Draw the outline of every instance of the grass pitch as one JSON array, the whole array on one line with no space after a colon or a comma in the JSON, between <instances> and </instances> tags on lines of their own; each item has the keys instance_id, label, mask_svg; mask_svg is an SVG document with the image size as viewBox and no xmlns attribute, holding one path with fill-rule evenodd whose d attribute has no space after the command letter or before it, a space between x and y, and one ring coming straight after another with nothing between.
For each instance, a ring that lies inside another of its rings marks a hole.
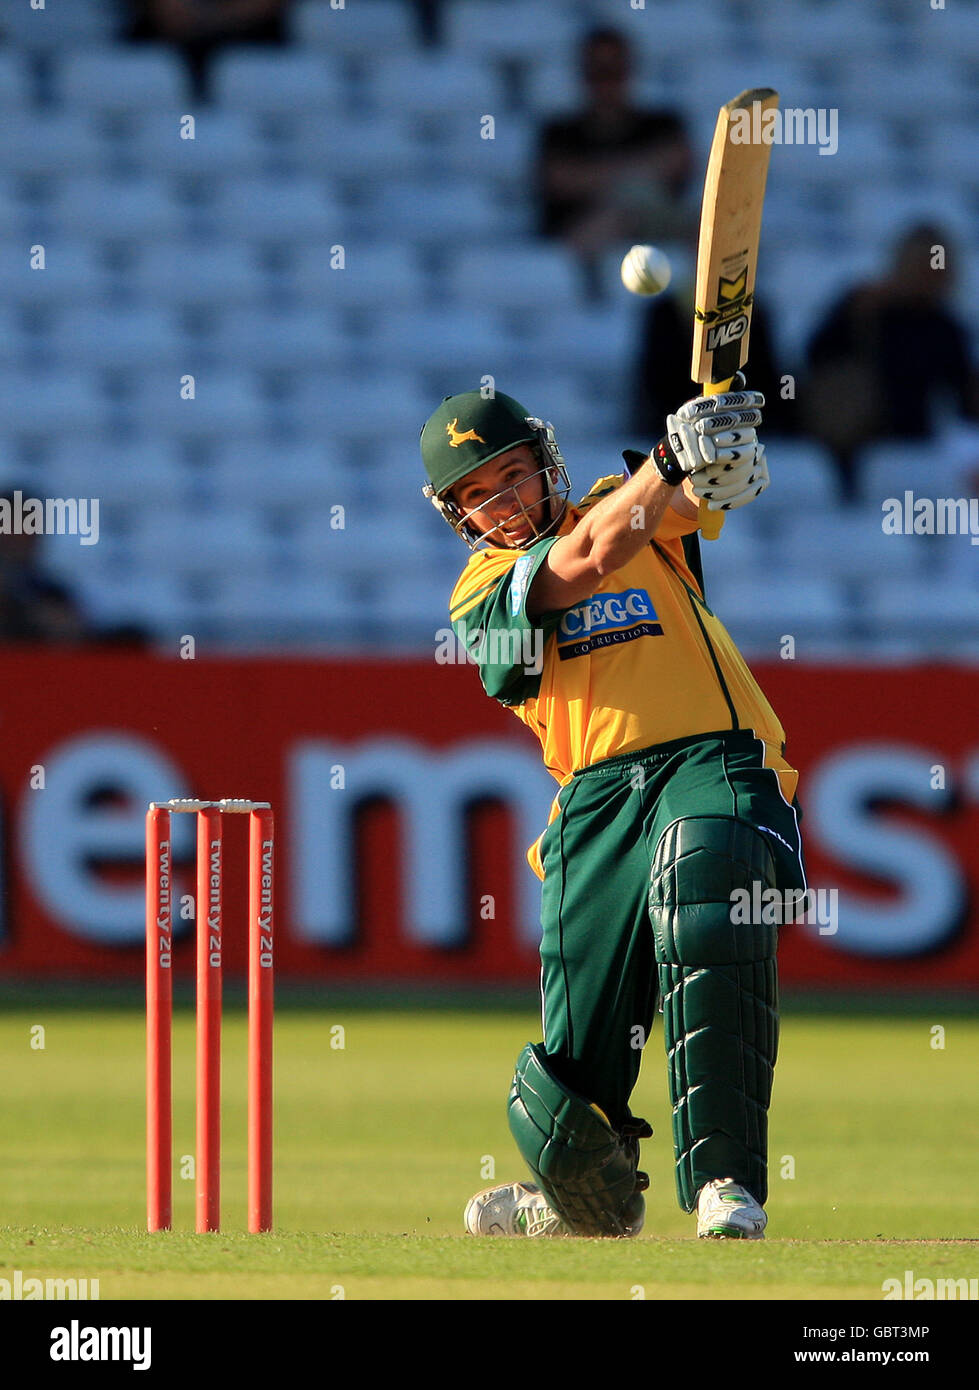
<instances>
[{"instance_id":1,"label":"grass pitch","mask_svg":"<svg viewBox=\"0 0 979 1390\"><path fill-rule=\"evenodd\" d=\"M979 1193L973 1171L979 1131L973 1097L979 1021L938 1007L888 1016L787 1011L771 1119L769 1229L766 1242L698 1243L693 1219L679 1210L674 1195L669 1113L661 1038L651 1039L633 1108L651 1121L657 1136L643 1145L643 1165L651 1175L645 1232L637 1241L474 1240L462 1234L461 1211L473 1191L523 1173L505 1122L505 1099L514 1058L540 1030L534 1012L466 1007L370 1007L327 997L317 1006L279 1001L276 1022L275 1233L257 1238L246 1235L245 1012L229 1005L224 1032L223 1232L193 1235L193 1013L188 1003L176 1011L174 1065L175 1231L150 1235L145 1230L144 1145L144 1022L138 999L18 994L7 988L0 1017L3 1122L0 1134L0 1278L98 1278L100 1299L880 1299L886 1278L975 1279L979 1272Z\"/></svg>"}]
</instances>

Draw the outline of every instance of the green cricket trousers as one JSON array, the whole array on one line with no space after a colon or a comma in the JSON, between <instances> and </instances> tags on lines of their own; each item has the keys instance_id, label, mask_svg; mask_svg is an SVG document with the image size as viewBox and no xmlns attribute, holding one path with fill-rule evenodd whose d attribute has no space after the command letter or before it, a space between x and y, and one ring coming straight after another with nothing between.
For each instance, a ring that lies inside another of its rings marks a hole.
<instances>
[{"instance_id":1,"label":"green cricket trousers","mask_svg":"<svg viewBox=\"0 0 979 1390\"><path fill-rule=\"evenodd\" d=\"M599 1108L616 1129L630 1118L629 1100L638 1079L642 1050L652 1030L659 990L657 949L649 913L650 876L664 830L683 817L734 817L761 832L770 846L778 890L805 891L798 807L784 799L775 768L766 765L766 746L748 730L704 734L609 759L578 772L559 794L560 812L542 838L542 992L544 1048L558 1077ZM776 991L774 960L762 993ZM777 997L766 1002L777 1021Z\"/></svg>"}]
</instances>

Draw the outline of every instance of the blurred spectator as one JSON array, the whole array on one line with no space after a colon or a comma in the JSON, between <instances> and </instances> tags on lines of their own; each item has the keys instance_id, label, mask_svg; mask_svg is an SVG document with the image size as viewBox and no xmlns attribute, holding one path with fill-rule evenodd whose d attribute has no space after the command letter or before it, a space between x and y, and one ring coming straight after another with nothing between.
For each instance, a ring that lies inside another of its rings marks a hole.
<instances>
[{"instance_id":1,"label":"blurred spectator","mask_svg":"<svg viewBox=\"0 0 979 1390\"><path fill-rule=\"evenodd\" d=\"M211 57L226 44L284 44L287 40L286 11L292 0L127 0L131 18L124 30L124 38L136 41L160 41L172 43L180 50L187 64L195 96L203 101L208 98L208 71Z\"/></svg>"},{"instance_id":2,"label":"blurred spectator","mask_svg":"<svg viewBox=\"0 0 979 1390\"><path fill-rule=\"evenodd\" d=\"M939 226L920 225L901 237L895 245L890 270L879 280L860 285L843 295L816 330L808 346L808 378L800 393L807 431L830 447L836 461L842 498L850 500L858 496L857 453L868 442L889 439L904 441L927 438L935 432L941 408L950 408L967 419L979 419L979 395L965 327L942 302L954 284L952 268L933 269L934 248L944 248L947 268L954 263L947 237Z\"/></svg>"},{"instance_id":3,"label":"blurred spectator","mask_svg":"<svg viewBox=\"0 0 979 1390\"><path fill-rule=\"evenodd\" d=\"M41 537L33 534L0 531L0 642L34 641L56 643L76 643L91 636L80 610L67 589L44 571L40 558ZM12 508L15 504L15 492L2 495Z\"/></svg>"},{"instance_id":4,"label":"blurred spectator","mask_svg":"<svg viewBox=\"0 0 979 1390\"><path fill-rule=\"evenodd\" d=\"M581 73L585 88L585 104L579 112L548 122L540 133L538 159L540 230L543 236L563 239L592 267L603 251L616 244L685 238L689 234L692 214L684 199L691 172L691 150L681 117L673 111L640 109L633 104L630 92L633 65L631 49L626 39L614 29L600 28L587 33L580 48Z\"/></svg>"},{"instance_id":5,"label":"blurred spectator","mask_svg":"<svg viewBox=\"0 0 979 1390\"><path fill-rule=\"evenodd\" d=\"M125 623L106 628L96 627L90 623L68 588L45 570L41 559L42 535L0 529L0 644L27 642L71 645L84 642L125 646L145 645L149 640L147 632L137 624ZM12 489L0 495L0 500L16 513L18 491L24 496L30 496L29 489Z\"/></svg>"},{"instance_id":6,"label":"blurred spectator","mask_svg":"<svg viewBox=\"0 0 979 1390\"><path fill-rule=\"evenodd\" d=\"M425 45L436 45L441 41L443 25L443 0L413 0L419 37Z\"/></svg>"}]
</instances>

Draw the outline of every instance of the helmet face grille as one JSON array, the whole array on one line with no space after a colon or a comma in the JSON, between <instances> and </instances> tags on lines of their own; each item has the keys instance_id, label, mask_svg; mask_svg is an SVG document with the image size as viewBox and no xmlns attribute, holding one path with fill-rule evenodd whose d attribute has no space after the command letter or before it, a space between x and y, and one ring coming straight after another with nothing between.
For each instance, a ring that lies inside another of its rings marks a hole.
<instances>
[{"instance_id":1,"label":"helmet face grille","mask_svg":"<svg viewBox=\"0 0 979 1390\"><path fill-rule=\"evenodd\" d=\"M486 546L521 549L554 533L562 518L570 488L570 481L563 463L559 465L550 464L529 475L519 484L505 488L481 502L479 506L463 513L451 498L441 499L440 511L473 551ZM506 529L502 525L490 530L481 530L470 520L476 513L491 510L496 503L511 496L517 504L515 513L507 520ZM546 519L539 525L516 489L538 478L543 479L544 495L539 503L532 504L533 510L544 506ZM516 540L508 531L520 531L524 525L531 531L532 540Z\"/></svg>"}]
</instances>

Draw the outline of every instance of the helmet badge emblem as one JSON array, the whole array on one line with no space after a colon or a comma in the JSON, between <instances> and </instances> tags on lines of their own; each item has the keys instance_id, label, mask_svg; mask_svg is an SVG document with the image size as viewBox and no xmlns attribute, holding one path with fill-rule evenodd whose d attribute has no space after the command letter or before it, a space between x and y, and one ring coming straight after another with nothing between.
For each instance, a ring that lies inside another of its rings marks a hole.
<instances>
[{"instance_id":1,"label":"helmet badge emblem","mask_svg":"<svg viewBox=\"0 0 979 1390\"><path fill-rule=\"evenodd\" d=\"M451 447L459 447L463 442L470 441L486 443L484 439L473 429L463 432L458 431L458 417L455 417L452 422L446 424L446 431L449 437L449 443Z\"/></svg>"}]
</instances>

